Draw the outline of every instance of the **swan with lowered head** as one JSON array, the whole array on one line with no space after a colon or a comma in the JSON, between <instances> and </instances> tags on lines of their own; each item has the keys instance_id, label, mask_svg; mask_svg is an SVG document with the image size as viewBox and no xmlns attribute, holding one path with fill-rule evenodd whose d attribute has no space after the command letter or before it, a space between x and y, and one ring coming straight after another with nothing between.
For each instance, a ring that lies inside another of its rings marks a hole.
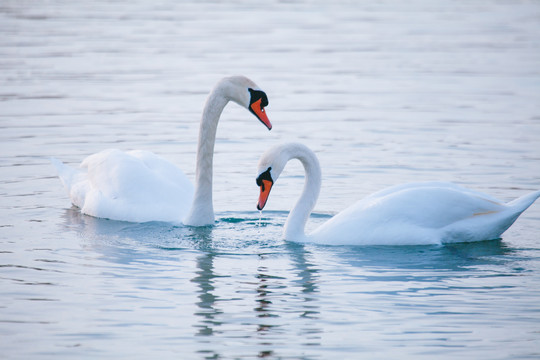
<instances>
[{"instance_id":1,"label":"swan with lowered head","mask_svg":"<svg viewBox=\"0 0 540 360\"><path fill-rule=\"evenodd\" d=\"M72 203L81 209L82 213L96 217L133 222L161 221L182 222L187 225L198 226L214 224L212 193L213 157L217 126L221 113L229 101L233 101L246 108L270 130L272 126L264 109L268 104L268 97L254 82L243 76L232 76L220 80L208 96L202 115L199 132L196 164L195 187L178 167L150 152L137 150L125 152L114 149L105 150L87 157L77 170L65 165L58 160L52 159L62 182L69 193Z\"/></svg>"},{"instance_id":2,"label":"swan with lowered head","mask_svg":"<svg viewBox=\"0 0 540 360\"><path fill-rule=\"evenodd\" d=\"M257 184L261 188L257 209L262 210L267 202L271 188L280 175L289 159L298 159L305 168L305 182L302 194L288 216L284 229L284 238L292 241L309 242L338 245L385 245L430 244L490 240L499 238L513 223L540 195L540 191L534 192L507 203L502 202L488 195L450 183L432 182L408 183L391 187L372 194L339 213L308 235L304 233L306 223L316 203L321 185L321 171L317 156L303 144L291 143L272 147L263 154L259 162Z\"/></svg>"}]
</instances>

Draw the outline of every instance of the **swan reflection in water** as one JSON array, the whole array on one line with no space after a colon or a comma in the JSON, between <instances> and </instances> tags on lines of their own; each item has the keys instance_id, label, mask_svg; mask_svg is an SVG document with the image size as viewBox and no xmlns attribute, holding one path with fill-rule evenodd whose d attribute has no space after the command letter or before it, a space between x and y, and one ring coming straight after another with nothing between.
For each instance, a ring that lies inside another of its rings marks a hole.
<instances>
[{"instance_id":1,"label":"swan reflection in water","mask_svg":"<svg viewBox=\"0 0 540 360\"><path fill-rule=\"evenodd\" d=\"M211 251L201 253L197 258L196 263L197 269L194 277L190 280L198 286L198 300L195 305L200 309L193 314L197 317L200 317L199 324L194 326L200 330L194 335L201 336L210 336L214 335L215 329L223 323L217 319L222 312L216 305L216 301L220 298L216 294L215 279L219 277L214 273L214 260L217 255ZM199 237L200 245L205 246L211 246L212 239L211 234L212 229L209 227L203 227L199 228L193 228Z\"/></svg>"},{"instance_id":2,"label":"swan reflection in water","mask_svg":"<svg viewBox=\"0 0 540 360\"><path fill-rule=\"evenodd\" d=\"M257 357L276 356L275 340L284 333L301 337L298 343L311 347L320 345L320 336L322 330L317 321L319 316L318 293L319 269L312 260L313 256L303 245L291 243L275 243L247 242L243 239L223 239L224 230L228 235L238 232L238 227L249 227L248 231L260 233L257 220L240 221L236 218L220 220L214 227L188 227L156 222L139 224L101 219L82 214L74 207L65 211L62 232L75 231L83 247L101 254L100 259L115 264L144 264L160 266L161 259L170 260L182 258L184 278L166 280L176 282L177 287L186 288L181 284L187 280L196 286L193 303L196 307L190 322L194 329L193 335L199 345L198 353L210 358L223 356L232 349L220 347L222 343L215 338L229 338L234 341L241 334L243 344L254 349ZM241 274L228 272L230 261L244 261L246 268ZM191 270L185 271L190 264L195 265ZM121 268L130 272L131 267ZM179 330L182 334L186 329Z\"/></svg>"},{"instance_id":3,"label":"swan reflection in water","mask_svg":"<svg viewBox=\"0 0 540 360\"><path fill-rule=\"evenodd\" d=\"M163 259L182 265L182 270L165 281L175 283L183 302L191 302L196 308L188 318L189 324L179 324L176 330L183 337L191 325L198 352L209 358L222 356L236 350L224 346L225 342L217 340L241 341L244 348L249 346L258 357L279 356L280 339L285 335L298 338L298 344L314 350L321 345L325 325L328 320L321 314L321 273L325 272L324 291L331 291L331 287L354 286L355 291L377 298L384 283L387 295L400 296L417 292L426 287L437 288L447 285L449 280L467 277L481 281L483 276L490 276L491 272L481 269L501 266L500 276L521 275L515 263L526 264L518 256L522 253L500 240L459 244L412 246L333 246L287 242L269 243L263 236L269 232L277 234L281 228L270 221L246 248L246 239L230 238L242 228L253 236L257 227L257 220L252 223L220 220L214 227L180 227L165 223L137 224L99 219L83 215L75 208L66 210L61 232L77 232L83 247L101 254L101 259L113 263L162 266ZM231 262L241 262L242 271L229 271ZM368 311L377 304L359 304L358 311ZM185 292L186 281L195 285L195 293ZM184 309L173 304L177 315L186 318ZM118 271L133 271L131 266ZM132 289L138 297L141 289Z\"/></svg>"},{"instance_id":4,"label":"swan reflection in water","mask_svg":"<svg viewBox=\"0 0 540 360\"><path fill-rule=\"evenodd\" d=\"M193 314L201 319L196 326L198 329L195 335L199 337L230 337L232 341L238 336L237 332L224 330L223 325L230 325L231 319L236 314L227 314L226 307L237 301L243 304L246 291L255 295L252 314L245 314L237 325L242 329L243 337L247 342L256 341L253 348L262 348L256 355L261 358L276 355L273 340L280 334L289 332L289 319L282 317L284 313L296 312L301 319L302 327L298 335L308 341L303 345L316 346L320 345L320 334L322 330L316 322L319 312L316 295L318 288L317 283L319 270L307 260L311 256L303 247L293 244L285 255L290 257L290 267L296 276L293 280L280 275L281 269L275 269L263 263L273 264L272 254L260 253L248 256L256 256L258 264L253 281L243 281L234 291L235 296L240 295L244 297L229 299L227 289L221 289L219 279L229 277L224 273L225 269L216 270L216 263L222 255L237 257L233 254L221 254L213 250L207 250L198 256L196 276L190 280L199 286L197 306L200 308ZM220 356L219 350L213 348L214 340L200 340L205 346L200 352L211 358ZM205 248L211 247L210 243L204 244L203 242L212 242L212 228L199 228L198 230ZM291 298L293 304L290 309L282 309L283 304L288 304L287 298ZM223 288L228 285L222 282ZM228 283L236 281L233 279Z\"/></svg>"}]
</instances>

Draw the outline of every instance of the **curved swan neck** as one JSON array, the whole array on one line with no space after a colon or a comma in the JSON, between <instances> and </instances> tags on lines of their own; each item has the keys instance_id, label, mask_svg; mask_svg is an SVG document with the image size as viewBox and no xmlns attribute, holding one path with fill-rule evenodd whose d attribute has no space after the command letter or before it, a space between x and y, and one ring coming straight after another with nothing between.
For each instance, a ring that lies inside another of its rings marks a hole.
<instances>
[{"instance_id":1,"label":"curved swan neck","mask_svg":"<svg viewBox=\"0 0 540 360\"><path fill-rule=\"evenodd\" d=\"M213 158L217 127L219 119L224 108L229 101L229 97L225 96L223 87L218 84L210 94L207 99L202 115L199 131L196 166L195 183L195 192L190 212L184 223L188 225L205 225L214 223L214 216L212 194L213 170Z\"/></svg>"},{"instance_id":2,"label":"curved swan neck","mask_svg":"<svg viewBox=\"0 0 540 360\"><path fill-rule=\"evenodd\" d=\"M310 215L315 206L319 195L321 184L321 171L318 159L314 153L306 147L296 147L290 159L299 159L305 169L305 181L302 193L300 197L290 213L284 227L284 235L285 239L297 239L305 236L305 226Z\"/></svg>"}]
</instances>

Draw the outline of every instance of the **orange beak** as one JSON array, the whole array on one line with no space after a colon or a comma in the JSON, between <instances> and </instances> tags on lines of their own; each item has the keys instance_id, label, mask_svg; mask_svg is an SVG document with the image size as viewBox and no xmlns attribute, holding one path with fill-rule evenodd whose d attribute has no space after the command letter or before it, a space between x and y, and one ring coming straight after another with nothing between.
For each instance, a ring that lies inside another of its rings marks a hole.
<instances>
[{"instance_id":1,"label":"orange beak","mask_svg":"<svg viewBox=\"0 0 540 360\"><path fill-rule=\"evenodd\" d=\"M262 99L259 99L251 104L250 107L251 112L270 130L272 129L272 125L269 120L264 109L261 105Z\"/></svg>"},{"instance_id":2,"label":"orange beak","mask_svg":"<svg viewBox=\"0 0 540 360\"><path fill-rule=\"evenodd\" d=\"M260 188L260 193L259 200L257 206L257 210L262 210L265 206L269 196L273 183L271 180L262 180L262 182Z\"/></svg>"}]
</instances>

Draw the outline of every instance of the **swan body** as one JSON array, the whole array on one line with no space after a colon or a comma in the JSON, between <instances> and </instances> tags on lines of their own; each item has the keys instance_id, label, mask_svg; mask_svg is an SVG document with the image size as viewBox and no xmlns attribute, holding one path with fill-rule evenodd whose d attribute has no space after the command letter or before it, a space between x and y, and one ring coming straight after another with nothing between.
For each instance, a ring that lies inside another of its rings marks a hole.
<instances>
[{"instance_id":1,"label":"swan body","mask_svg":"<svg viewBox=\"0 0 540 360\"><path fill-rule=\"evenodd\" d=\"M162 221L171 222L182 222L187 225L200 226L214 224L214 217L212 195L213 157L217 126L221 113L229 101L233 101L246 108L258 118L268 129L272 127L263 108L269 104L265 93L259 89L255 83L243 76L234 76L222 79L209 94L204 108L200 125L194 186L182 171L172 163L150 152L137 150L125 152L115 149L108 149L89 156L76 168L69 167L56 159L51 159L63 184L70 196L72 203L81 209L82 213L96 217L133 222Z\"/></svg>"},{"instance_id":2,"label":"swan body","mask_svg":"<svg viewBox=\"0 0 540 360\"><path fill-rule=\"evenodd\" d=\"M303 232L308 218L316 203L321 185L321 175L319 163L314 153L303 144L282 144L270 149L261 157L257 182L261 189L258 206L260 210L265 206L270 190L288 161L292 159L299 159L305 168L306 178L303 192L290 214L284 228L284 236L287 240L337 245L382 245L435 244L498 239L513 223L540 195L540 191L533 192L508 203L503 202L488 195L450 183L438 182L425 182L401 184L380 191L366 197L339 213L308 235Z\"/></svg>"},{"instance_id":3,"label":"swan body","mask_svg":"<svg viewBox=\"0 0 540 360\"><path fill-rule=\"evenodd\" d=\"M82 213L97 217L135 222L160 221L177 222L185 217L189 210L195 188L190 181L180 169L168 161L150 152L137 150L125 152L115 149L108 149L89 156L83 161L78 169L72 168L55 159L51 160L57 169L60 178L64 186L68 190L73 204L81 209Z\"/></svg>"}]
</instances>

